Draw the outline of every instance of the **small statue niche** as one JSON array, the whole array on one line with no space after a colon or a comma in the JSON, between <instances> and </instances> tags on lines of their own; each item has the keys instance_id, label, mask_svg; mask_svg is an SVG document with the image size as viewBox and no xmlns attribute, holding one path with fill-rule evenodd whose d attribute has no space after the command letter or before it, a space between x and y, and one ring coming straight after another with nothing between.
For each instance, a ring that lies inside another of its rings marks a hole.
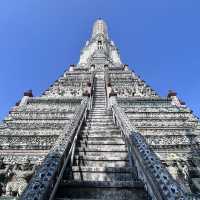
<instances>
[{"instance_id":1,"label":"small statue niche","mask_svg":"<svg viewBox=\"0 0 200 200\"><path fill-rule=\"evenodd\" d=\"M6 195L9 196L19 196L21 195L28 184L28 182L34 173L35 171L36 166L32 164L31 163L29 159L26 159L24 163L20 164L15 164L13 169L11 173L10 172L9 180L6 186Z\"/></svg>"}]
</instances>

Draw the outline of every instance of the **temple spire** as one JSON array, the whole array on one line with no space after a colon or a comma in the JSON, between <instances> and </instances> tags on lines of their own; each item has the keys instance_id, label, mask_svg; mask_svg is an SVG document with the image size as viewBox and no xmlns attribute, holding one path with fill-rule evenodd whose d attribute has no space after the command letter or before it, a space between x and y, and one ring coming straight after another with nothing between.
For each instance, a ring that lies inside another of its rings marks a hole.
<instances>
[{"instance_id":1,"label":"temple spire","mask_svg":"<svg viewBox=\"0 0 200 200\"><path fill-rule=\"evenodd\" d=\"M103 20L99 18L99 19L96 20L93 26L92 37L93 38L94 38L98 35L103 35L107 40L108 38L108 31L107 26L104 20Z\"/></svg>"},{"instance_id":2,"label":"temple spire","mask_svg":"<svg viewBox=\"0 0 200 200\"><path fill-rule=\"evenodd\" d=\"M106 24L104 20L100 19L98 19L93 23L92 35L90 40L86 42L86 44L81 53L80 58L78 65L80 67L87 67L91 65L89 64L96 62L96 61L101 62L100 61L109 63L111 68L112 67L121 66L121 61L119 53L113 41L110 40L108 36L108 29ZM98 63L95 64L98 65Z\"/></svg>"}]
</instances>

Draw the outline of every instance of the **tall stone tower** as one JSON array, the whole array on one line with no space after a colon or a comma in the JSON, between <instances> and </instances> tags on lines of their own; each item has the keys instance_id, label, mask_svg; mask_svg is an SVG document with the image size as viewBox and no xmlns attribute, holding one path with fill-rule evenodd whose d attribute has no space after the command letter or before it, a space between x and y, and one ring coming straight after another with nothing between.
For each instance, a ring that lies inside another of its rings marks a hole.
<instances>
[{"instance_id":1,"label":"tall stone tower","mask_svg":"<svg viewBox=\"0 0 200 200\"><path fill-rule=\"evenodd\" d=\"M0 125L0 185L0 194L3 199L13 199L17 196L24 200L38 200L55 199L59 200L74 199L131 199L136 200L143 199L168 200L199 199L200 185L200 160L199 156L200 132L200 122L192 113L190 109L178 98L176 92L170 91L166 97L161 97L126 65L122 63L118 50L113 41L109 38L107 24L99 18L94 24L91 37L86 43L82 51L77 65L70 65L69 69L39 97L34 97L31 91L25 92L23 98L11 110L8 115Z\"/></svg>"}]
</instances>

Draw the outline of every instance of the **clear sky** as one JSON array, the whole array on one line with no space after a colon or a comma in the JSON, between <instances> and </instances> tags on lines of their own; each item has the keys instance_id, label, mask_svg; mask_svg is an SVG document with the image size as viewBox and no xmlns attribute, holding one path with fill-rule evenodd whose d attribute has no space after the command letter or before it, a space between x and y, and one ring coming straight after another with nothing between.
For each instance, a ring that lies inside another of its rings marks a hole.
<instances>
[{"instance_id":1,"label":"clear sky","mask_svg":"<svg viewBox=\"0 0 200 200\"><path fill-rule=\"evenodd\" d=\"M93 22L100 17L106 21L109 27L109 34L120 50L122 61L127 64L162 96L166 96L169 89L177 91L179 97L193 110L196 115L200 116L200 0L0 0L0 119L7 115L10 109L22 96L24 91L32 88L34 95L39 95L60 76L69 65L78 62L80 51L84 44L90 35Z\"/></svg>"}]
</instances>

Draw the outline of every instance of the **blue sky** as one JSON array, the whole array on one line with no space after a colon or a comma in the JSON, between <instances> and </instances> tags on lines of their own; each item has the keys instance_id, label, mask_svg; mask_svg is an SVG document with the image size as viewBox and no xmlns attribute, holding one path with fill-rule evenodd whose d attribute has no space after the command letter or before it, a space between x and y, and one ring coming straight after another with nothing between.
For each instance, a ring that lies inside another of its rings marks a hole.
<instances>
[{"instance_id":1,"label":"blue sky","mask_svg":"<svg viewBox=\"0 0 200 200\"><path fill-rule=\"evenodd\" d=\"M60 76L69 65L78 62L80 50L90 35L93 22L100 17L106 20L109 27L109 35L115 42L120 50L122 61L127 64L162 96L166 96L169 89L177 91L179 97L193 110L196 115L200 116L200 11L200 0L124 0L23 0L1 0L0 3L0 113L0 119L7 115L10 109L22 96L24 91L32 88L34 95L39 95Z\"/></svg>"}]
</instances>

